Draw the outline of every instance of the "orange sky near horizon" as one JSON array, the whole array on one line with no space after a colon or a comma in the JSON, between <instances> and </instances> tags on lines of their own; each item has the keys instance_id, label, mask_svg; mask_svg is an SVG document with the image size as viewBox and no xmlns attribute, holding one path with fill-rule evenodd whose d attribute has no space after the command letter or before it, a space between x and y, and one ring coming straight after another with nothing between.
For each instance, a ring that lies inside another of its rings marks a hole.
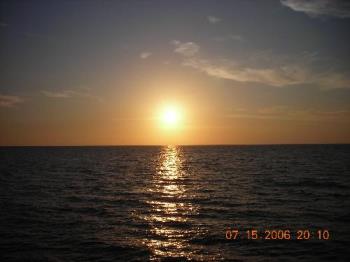
<instances>
[{"instance_id":1,"label":"orange sky near horizon","mask_svg":"<svg viewBox=\"0 0 350 262\"><path fill-rule=\"evenodd\" d=\"M197 86L186 87L181 83L181 88L177 88L178 92L174 92L169 86L169 93L164 91L164 83L159 91L153 87L151 91L135 91L134 95L127 94L123 103L114 105L112 101L99 102L88 100L57 100L48 101L44 100L35 105L22 105L28 107L24 114L30 115L35 114L35 119L21 115L22 120L10 125L5 125L1 132L0 145L7 145L98 145L196 145L219 144L293 144L316 143L345 143L350 141L349 132L349 122L345 117L329 118L317 115L317 112L296 112L292 114L282 108L267 108L263 111L248 112L244 109L231 110L222 102L225 98L212 94L203 93L199 94L195 92ZM174 125L167 126L164 122L162 114L169 104L180 111L181 116L178 122ZM18 108L11 108L7 111L13 115L12 119L16 119L22 111ZM190 90L194 91L185 96L182 89Z\"/></svg>"}]
</instances>

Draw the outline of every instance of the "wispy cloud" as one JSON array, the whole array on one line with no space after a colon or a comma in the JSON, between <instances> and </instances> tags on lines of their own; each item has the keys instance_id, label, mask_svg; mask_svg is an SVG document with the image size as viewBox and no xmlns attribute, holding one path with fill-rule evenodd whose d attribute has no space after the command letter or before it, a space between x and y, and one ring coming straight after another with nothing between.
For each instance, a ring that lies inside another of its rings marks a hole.
<instances>
[{"instance_id":1,"label":"wispy cloud","mask_svg":"<svg viewBox=\"0 0 350 262\"><path fill-rule=\"evenodd\" d=\"M213 77L241 82L254 82L277 87L300 84L315 84L324 89L339 88L350 88L350 78L345 74L331 71L323 72L314 72L310 64L315 58L311 56L306 56L297 59L279 58L275 58L270 54L265 54L246 60L245 64L241 61L233 59L206 59L199 56L198 52L200 48L198 44L192 42L184 43L176 41L177 48L173 51L183 56L182 65L193 68L206 74ZM258 59L263 59L263 63L259 63ZM264 64L262 66L255 66L259 64ZM251 63L246 64L247 61Z\"/></svg>"},{"instance_id":2,"label":"wispy cloud","mask_svg":"<svg viewBox=\"0 0 350 262\"><path fill-rule=\"evenodd\" d=\"M191 67L206 73L210 76L219 78L232 80L240 82L256 82L265 84L273 86L282 86L295 84L302 83L306 81L305 72L304 72L298 68L289 67L279 68L258 68L242 67L238 65L231 61L223 59L217 62L201 59L194 58L196 59L188 59L183 61L183 65Z\"/></svg>"},{"instance_id":3,"label":"wispy cloud","mask_svg":"<svg viewBox=\"0 0 350 262\"><path fill-rule=\"evenodd\" d=\"M74 92L70 90L54 91L49 91L43 90L42 93L43 94L48 97L53 98L68 98L72 97L73 94L71 93Z\"/></svg>"},{"instance_id":4,"label":"wispy cloud","mask_svg":"<svg viewBox=\"0 0 350 262\"><path fill-rule=\"evenodd\" d=\"M231 40L240 41L244 41L245 40L241 35L237 35L231 34L232 35L228 35L227 38Z\"/></svg>"},{"instance_id":5,"label":"wispy cloud","mask_svg":"<svg viewBox=\"0 0 350 262\"><path fill-rule=\"evenodd\" d=\"M146 59L152 55L152 53L150 52L143 52L140 54L140 58L142 59Z\"/></svg>"},{"instance_id":6,"label":"wispy cloud","mask_svg":"<svg viewBox=\"0 0 350 262\"><path fill-rule=\"evenodd\" d=\"M240 82L255 82L277 87L300 84L315 84L324 89L341 88L350 88L350 79L344 74L333 72L325 72L317 73L301 65L285 65L277 67L265 68L258 68L246 67L238 65L229 60L221 60L217 62L195 58L190 59L185 59L182 65L191 67L206 73L207 75L219 78L232 80Z\"/></svg>"},{"instance_id":7,"label":"wispy cloud","mask_svg":"<svg viewBox=\"0 0 350 262\"><path fill-rule=\"evenodd\" d=\"M0 27L7 27L8 25L8 24L4 22L0 22Z\"/></svg>"},{"instance_id":8,"label":"wispy cloud","mask_svg":"<svg viewBox=\"0 0 350 262\"><path fill-rule=\"evenodd\" d=\"M175 40L171 42L175 47L174 52L188 57L193 56L198 53L200 48L197 44L193 42L189 42L183 43L177 40Z\"/></svg>"},{"instance_id":9,"label":"wispy cloud","mask_svg":"<svg viewBox=\"0 0 350 262\"><path fill-rule=\"evenodd\" d=\"M210 15L211 16L207 16L207 18L209 22L209 23L214 24L216 24L222 21L222 20L221 18Z\"/></svg>"},{"instance_id":10,"label":"wispy cloud","mask_svg":"<svg viewBox=\"0 0 350 262\"><path fill-rule=\"evenodd\" d=\"M52 98L62 99L71 98L76 98L74 97L83 98L87 98L94 99L98 101L102 102L102 98L98 96L91 94L89 88L76 88L78 89L68 90L51 91L49 90L42 90L41 93L47 97Z\"/></svg>"},{"instance_id":11,"label":"wispy cloud","mask_svg":"<svg viewBox=\"0 0 350 262\"><path fill-rule=\"evenodd\" d=\"M231 118L244 118L267 119L274 119L312 121L350 121L350 111L346 109L342 110L321 110L312 108L302 109L291 108L287 106L274 106L262 108L255 110L239 109L235 110L230 114L226 115L226 117Z\"/></svg>"},{"instance_id":12,"label":"wispy cloud","mask_svg":"<svg viewBox=\"0 0 350 262\"><path fill-rule=\"evenodd\" d=\"M0 107L13 107L18 104L23 102L23 99L21 97L12 95L1 95L0 93Z\"/></svg>"},{"instance_id":13,"label":"wispy cloud","mask_svg":"<svg viewBox=\"0 0 350 262\"><path fill-rule=\"evenodd\" d=\"M281 0L281 4L290 8L295 11L299 12L303 12L311 17L326 16L341 18L350 18L350 2L345 0Z\"/></svg>"},{"instance_id":14,"label":"wispy cloud","mask_svg":"<svg viewBox=\"0 0 350 262\"><path fill-rule=\"evenodd\" d=\"M226 36L222 36L216 37L213 39L219 42L228 41L228 40L233 41L238 41L242 42L246 40L245 39L243 36L240 35L230 34Z\"/></svg>"}]
</instances>

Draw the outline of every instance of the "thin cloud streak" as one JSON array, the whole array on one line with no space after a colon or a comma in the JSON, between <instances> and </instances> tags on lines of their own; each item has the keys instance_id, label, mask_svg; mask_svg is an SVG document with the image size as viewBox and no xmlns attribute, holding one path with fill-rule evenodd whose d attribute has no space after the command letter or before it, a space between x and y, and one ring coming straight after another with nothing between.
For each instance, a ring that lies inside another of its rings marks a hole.
<instances>
[{"instance_id":1,"label":"thin cloud streak","mask_svg":"<svg viewBox=\"0 0 350 262\"><path fill-rule=\"evenodd\" d=\"M202 59L193 58L191 59L187 59L183 61L183 65L191 67L206 73L207 75L219 78L232 80L240 82L255 82L277 87L281 86L304 83L306 80L305 73L300 70L296 68L288 68L288 67L276 69L270 69L242 68L236 65L232 62L228 60L221 60L219 64L211 61Z\"/></svg>"},{"instance_id":2,"label":"thin cloud streak","mask_svg":"<svg viewBox=\"0 0 350 262\"><path fill-rule=\"evenodd\" d=\"M350 18L350 1L334 0L281 0L281 4L292 9L297 12L302 12L312 17L327 16L339 18Z\"/></svg>"},{"instance_id":3,"label":"thin cloud streak","mask_svg":"<svg viewBox=\"0 0 350 262\"><path fill-rule=\"evenodd\" d=\"M235 41L244 42L245 40L245 38L244 37L240 35L230 34L231 35L223 36L219 36L214 38L215 41L222 42L230 40L231 41Z\"/></svg>"},{"instance_id":4,"label":"thin cloud streak","mask_svg":"<svg viewBox=\"0 0 350 262\"><path fill-rule=\"evenodd\" d=\"M0 107L13 107L18 104L23 102L24 101L21 97L12 95L1 95L0 93Z\"/></svg>"},{"instance_id":5,"label":"thin cloud streak","mask_svg":"<svg viewBox=\"0 0 350 262\"><path fill-rule=\"evenodd\" d=\"M209 16L207 16L207 18L210 24L211 23L212 24L216 24L222 21L222 19L211 15Z\"/></svg>"},{"instance_id":6,"label":"thin cloud streak","mask_svg":"<svg viewBox=\"0 0 350 262\"><path fill-rule=\"evenodd\" d=\"M333 110L329 111L325 110L320 110L311 108L307 109L294 109L287 106L274 106L272 107L261 108L256 110L246 110L242 109L236 110L230 114L226 115L227 118L243 118L266 119L291 120L312 121L333 121L350 122L350 111L345 109L343 110Z\"/></svg>"},{"instance_id":7,"label":"thin cloud streak","mask_svg":"<svg viewBox=\"0 0 350 262\"><path fill-rule=\"evenodd\" d=\"M182 65L192 68L205 73L210 76L218 78L231 80L239 82L254 82L276 87L281 87L302 84L315 84L323 89L344 88L350 88L350 80L347 75L337 72L314 72L309 65L316 58L307 56L298 61L285 58L275 58L270 54L264 54L263 58L269 66L264 68L254 67L250 65L244 65L233 59L218 59L214 60L201 58L198 54L200 47L198 44L191 42L183 43L175 41L177 48L173 51L183 56Z\"/></svg>"},{"instance_id":8,"label":"thin cloud streak","mask_svg":"<svg viewBox=\"0 0 350 262\"><path fill-rule=\"evenodd\" d=\"M148 58L153 54L150 52L143 52L140 54L140 58L142 59L146 59Z\"/></svg>"},{"instance_id":9,"label":"thin cloud streak","mask_svg":"<svg viewBox=\"0 0 350 262\"><path fill-rule=\"evenodd\" d=\"M180 54L184 56L190 57L193 56L198 53L200 48L197 44L193 42L189 42L183 43L177 40L175 40L171 42L176 48L175 47L174 52Z\"/></svg>"},{"instance_id":10,"label":"thin cloud streak","mask_svg":"<svg viewBox=\"0 0 350 262\"><path fill-rule=\"evenodd\" d=\"M87 98L94 99L100 102L101 102L104 100L100 97L89 93L89 89L87 88L80 88L76 90L66 90L54 91L42 90L41 93L45 96L51 98L62 99L77 98L75 97L82 98Z\"/></svg>"},{"instance_id":11,"label":"thin cloud streak","mask_svg":"<svg viewBox=\"0 0 350 262\"><path fill-rule=\"evenodd\" d=\"M258 68L244 67L237 65L232 61L228 60L222 60L219 62L215 62L198 58L192 58L183 60L183 66L188 66L203 72L210 76L242 82L253 82L260 83L276 87L281 87L300 84L315 84L324 89L343 88L350 88L350 80L346 75L335 72L316 73L301 65L284 65L279 67L269 68Z\"/></svg>"},{"instance_id":12,"label":"thin cloud streak","mask_svg":"<svg viewBox=\"0 0 350 262\"><path fill-rule=\"evenodd\" d=\"M48 97L53 98L68 98L72 97L72 92L71 90L55 91L50 91L42 90L42 94L43 94Z\"/></svg>"}]
</instances>

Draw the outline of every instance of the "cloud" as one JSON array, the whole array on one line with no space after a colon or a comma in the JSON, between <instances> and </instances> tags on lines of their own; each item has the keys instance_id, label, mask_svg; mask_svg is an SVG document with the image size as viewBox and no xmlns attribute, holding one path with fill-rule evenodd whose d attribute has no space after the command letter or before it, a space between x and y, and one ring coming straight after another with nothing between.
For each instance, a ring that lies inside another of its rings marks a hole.
<instances>
[{"instance_id":1,"label":"cloud","mask_svg":"<svg viewBox=\"0 0 350 262\"><path fill-rule=\"evenodd\" d=\"M274 106L270 107L261 108L256 110L251 110L241 109L235 110L230 114L225 117L232 118L244 118L267 119L295 120L310 121L345 121L349 122L350 118L350 111L346 109L340 110L320 110L312 108L305 109L301 109L291 108L287 106Z\"/></svg>"},{"instance_id":2,"label":"cloud","mask_svg":"<svg viewBox=\"0 0 350 262\"><path fill-rule=\"evenodd\" d=\"M7 27L8 25L8 24L4 22L0 22L0 27Z\"/></svg>"},{"instance_id":3,"label":"cloud","mask_svg":"<svg viewBox=\"0 0 350 262\"><path fill-rule=\"evenodd\" d=\"M350 78L347 76L350 74L344 74L337 72L324 72L326 73L315 74L313 77L312 81L320 86L325 89L340 88L350 88Z\"/></svg>"},{"instance_id":4,"label":"cloud","mask_svg":"<svg viewBox=\"0 0 350 262\"><path fill-rule=\"evenodd\" d=\"M213 39L219 42L227 41L228 40L234 41L238 41L242 42L246 40L245 39L244 37L240 35L230 34L231 35L216 37Z\"/></svg>"},{"instance_id":5,"label":"cloud","mask_svg":"<svg viewBox=\"0 0 350 262\"><path fill-rule=\"evenodd\" d=\"M231 40L240 41L244 41L245 39L243 37L239 35L234 35L232 34L227 37L227 38Z\"/></svg>"},{"instance_id":6,"label":"cloud","mask_svg":"<svg viewBox=\"0 0 350 262\"><path fill-rule=\"evenodd\" d=\"M198 58L193 58L191 59L187 59L183 61L183 66L188 66L203 72L210 76L219 78L232 80L240 82L255 82L277 87L282 86L295 84L304 83L308 81L305 72L301 69L293 67L271 68L260 68L244 67L232 61L223 59L219 61L211 61Z\"/></svg>"},{"instance_id":7,"label":"cloud","mask_svg":"<svg viewBox=\"0 0 350 262\"><path fill-rule=\"evenodd\" d=\"M146 59L152 55L152 53L150 52L143 52L140 54L140 58L142 59Z\"/></svg>"},{"instance_id":8,"label":"cloud","mask_svg":"<svg viewBox=\"0 0 350 262\"><path fill-rule=\"evenodd\" d=\"M200 46L192 42L182 43L178 41L171 42L176 46L175 52L183 56L182 65L195 69L213 77L231 80L244 83L249 82L254 82L276 87L281 87L300 84L315 84L323 89L342 88L350 88L350 79L347 74L333 71L321 72L316 72L312 70L312 63L318 61L316 55L304 54L293 59L286 57L279 57L269 53L259 53L248 58L243 61L232 59L205 59L198 55Z\"/></svg>"},{"instance_id":9,"label":"cloud","mask_svg":"<svg viewBox=\"0 0 350 262\"><path fill-rule=\"evenodd\" d=\"M43 90L42 93L43 94L48 97L53 98L68 98L72 97L72 92L71 90L55 91L49 91Z\"/></svg>"},{"instance_id":10,"label":"cloud","mask_svg":"<svg viewBox=\"0 0 350 262\"><path fill-rule=\"evenodd\" d=\"M198 53L200 48L197 44L193 42L189 42L183 43L179 41L175 40L171 42L176 47L174 50L174 52L188 57L193 56Z\"/></svg>"},{"instance_id":11,"label":"cloud","mask_svg":"<svg viewBox=\"0 0 350 262\"><path fill-rule=\"evenodd\" d=\"M222 21L222 19L214 16L207 16L207 18L209 22L209 23L214 24L218 23Z\"/></svg>"},{"instance_id":12,"label":"cloud","mask_svg":"<svg viewBox=\"0 0 350 262\"><path fill-rule=\"evenodd\" d=\"M253 82L260 83L276 87L280 87L299 84L315 84L324 89L341 88L350 88L350 79L344 74L336 72L322 72L318 73L314 72L308 68L301 65L286 65L267 68L244 67L229 60L211 61L198 58L192 58L183 60L183 65L196 69L214 77L242 82Z\"/></svg>"},{"instance_id":13,"label":"cloud","mask_svg":"<svg viewBox=\"0 0 350 262\"><path fill-rule=\"evenodd\" d=\"M89 88L76 88L78 89L70 90L50 91L46 90L42 90L41 93L47 97L52 98L62 99L73 98L77 97L80 98L88 98L97 100L100 102L102 102L102 98L98 96L91 94Z\"/></svg>"},{"instance_id":14,"label":"cloud","mask_svg":"<svg viewBox=\"0 0 350 262\"><path fill-rule=\"evenodd\" d=\"M303 12L311 17L325 16L329 16L339 18L350 18L350 2L343 0L281 0L281 4L290 8L295 11L299 12Z\"/></svg>"},{"instance_id":15,"label":"cloud","mask_svg":"<svg viewBox=\"0 0 350 262\"><path fill-rule=\"evenodd\" d=\"M18 96L8 95L1 95L0 93L0 107L14 107L16 104L24 102L22 98Z\"/></svg>"}]
</instances>

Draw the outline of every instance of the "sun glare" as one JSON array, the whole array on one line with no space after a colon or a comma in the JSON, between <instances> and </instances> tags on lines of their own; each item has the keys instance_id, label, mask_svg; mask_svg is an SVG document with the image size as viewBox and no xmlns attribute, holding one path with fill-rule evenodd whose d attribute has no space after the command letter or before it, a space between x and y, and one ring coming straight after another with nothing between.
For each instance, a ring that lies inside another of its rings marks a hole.
<instances>
[{"instance_id":1,"label":"sun glare","mask_svg":"<svg viewBox=\"0 0 350 262\"><path fill-rule=\"evenodd\" d=\"M170 126L174 127L178 125L180 119L180 115L179 111L176 107L170 106L164 109L162 116L162 121L166 126Z\"/></svg>"}]
</instances>

